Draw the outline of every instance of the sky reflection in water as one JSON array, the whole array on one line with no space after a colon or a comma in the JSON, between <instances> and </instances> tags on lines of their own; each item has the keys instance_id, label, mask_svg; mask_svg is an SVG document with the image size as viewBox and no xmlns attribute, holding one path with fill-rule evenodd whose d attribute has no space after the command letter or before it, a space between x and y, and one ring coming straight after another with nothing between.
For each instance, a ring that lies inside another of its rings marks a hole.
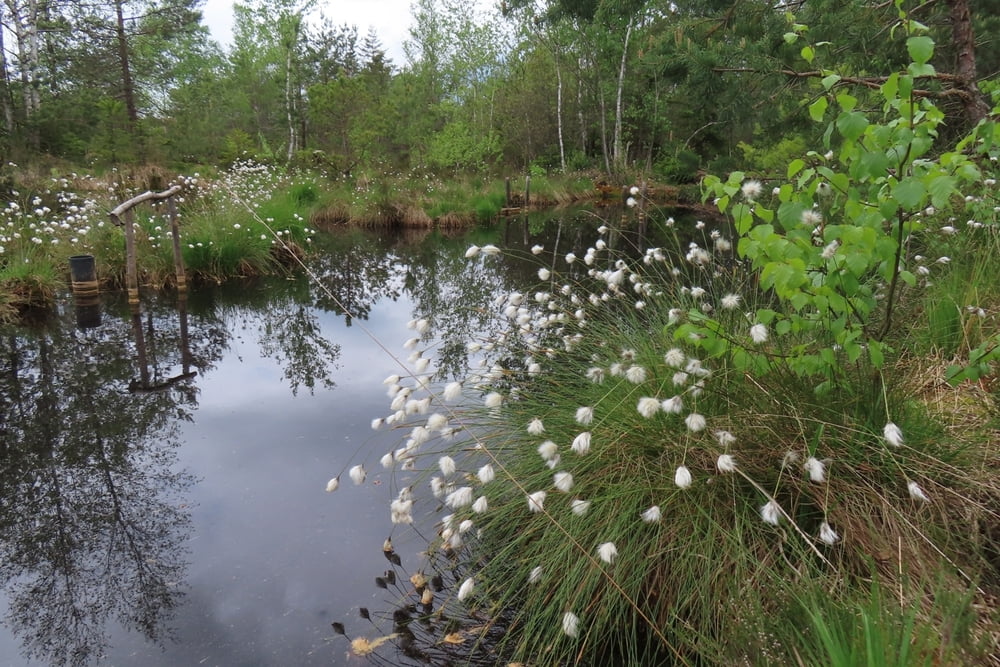
<instances>
[{"instance_id":1,"label":"sky reflection in water","mask_svg":"<svg viewBox=\"0 0 1000 667\"><path fill-rule=\"evenodd\" d=\"M430 315L439 338L462 338L482 325L474 311L494 294L530 280L533 267L514 263L471 264L462 257L469 242L495 242L497 238L399 240L356 233L333 240L314 268L326 284L361 317L351 322L328 296L301 280L192 292L188 303L191 359L198 376L162 391L129 393L128 386L138 375L133 330L125 307L107 295L99 329L76 330L70 299L58 320L37 331L7 331L0 349L21 365L2 367L0 394L12 416L3 426L12 448L32 453L4 461L1 527L5 558L0 603L12 605L0 634L0 665L55 664L76 646L107 644L102 665L351 665L344 639L331 633L332 620L354 625L358 607L390 608L372 580L388 567L380 548L390 529L387 506L398 486L378 464L379 456L400 443L399 433L372 432L369 422L389 409L381 379L400 370L362 327L405 358L406 321ZM141 324L154 382L180 372L176 305L144 294ZM393 538L404 563L415 564L425 543L408 531ZM25 518L25 497L32 488L45 490L37 504L45 522ZM23 584L61 582L71 590L57 600ZM366 485L352 486L345 469L360 461L370 470ZM76 561L64 563L54 537L83 539L70 549ZM457 344L440 366L458 368L465 362ZM327 478L343 472L341 489L331 496L323 492ZM125 512L111 517L109 489L117 490ZM94 506L66 503L76 484ZM48 614L64 623L57 633L45 624ZM147 618L137 620L134 611L139 603L149 606ZM61 392L47 413L40 407L55 392ZM14 378L29 379L27 394ZM24 652L30 648L38 660L29 663ZM127 539L131 530L141 537L136 544ZM55 358L55 369L38 370Z\"/></svg>"}]
</instances>

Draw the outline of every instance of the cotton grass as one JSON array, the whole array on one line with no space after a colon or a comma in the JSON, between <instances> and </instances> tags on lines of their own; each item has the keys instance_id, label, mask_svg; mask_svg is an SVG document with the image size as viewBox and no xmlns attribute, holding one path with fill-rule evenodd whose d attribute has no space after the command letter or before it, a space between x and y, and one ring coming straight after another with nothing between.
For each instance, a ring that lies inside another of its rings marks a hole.
<instances>
[{"instance_id":1,"label":"cotton grass","mask_svg":"<svg viewBox=\"0 0 1000 667\"><path fill-rule=\"evenodd\" d=\"M709 662L730 664L751 658L762 633L781 635L780 661L793 661L803 616L790 602L805 591L837 589L845 601L875 576L903 586L932 581L944 566L953 582L980 563L974 549L940 541L941 531L965 511L985 517L1000 497L995 485L982 487L939 462L957 455L937 438L927 416L900 401L890 380L871 391L870 370L858 361L866 392L816 395L816 379L784 362L793 347L806 345L768 309L753 312L761 295L714 272L710 242L694 253L645 252L640 262L610 248L572 253L575 260L538 274L560 286L540 300L525 298L511 320L509 294L496 302L499 335L475 342L475 354L484 356L482 368L449 384L428 408L447 416L449 424L473 425L434 459L441 476L431 489L455 518L434 546L471 569L457 599L512 614L518 629L499 648L509 661L572 661L605 653L638 656L648 665L694 654ZM598 257L588 278L565 278L559 271L580 271L579 257ZM436 405L465 396L461 419ZM639 311L629 293L633 285L654 297ZM707 347L718 330L726 331L726 346ZM399 519L410 518L417 504L397 506ZM720 307L710 315L701 306L718 298ZM966 500L962 509L949 506L941 497ZM899 577L896 559L908 564L907 578ZM432 440L414 445L419 449L442 445ZM889 559L883 568L871 556Z\"/></svg>"}]
</instances>

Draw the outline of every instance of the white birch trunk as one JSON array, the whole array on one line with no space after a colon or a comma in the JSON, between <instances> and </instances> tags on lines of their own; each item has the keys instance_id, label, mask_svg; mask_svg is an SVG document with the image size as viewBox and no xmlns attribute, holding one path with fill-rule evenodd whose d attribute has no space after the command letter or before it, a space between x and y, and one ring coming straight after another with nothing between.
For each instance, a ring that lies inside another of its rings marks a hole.
<instances>
[{"instance_id":1,"label":"white birch trunk","mask_svg":"<svg viewBox=\"0 0 1000 667\"><path fill-rule=\"evenodd\" d=\"M559 65L558 59L556 59L557 91L557 127L560 157L561 172L566 173L566 168L565 149L563 135L563 82L561 74L561 69Z\"/></svg>"},{"instance_id":2,"label":"white birch trunk","mask_svg":"<svg viewBox=\"0 0 1000 667\"><path fill-rule=\"evenodd\" d=\"M617 85L613 153L613 160L616 166L621 166L624 161L624 157L622 153L622 141L621 141L623 118L623 90L624 84L629 41L633 26L632 20L630 18L626 31Z\"/></svg>"}]
</instances>

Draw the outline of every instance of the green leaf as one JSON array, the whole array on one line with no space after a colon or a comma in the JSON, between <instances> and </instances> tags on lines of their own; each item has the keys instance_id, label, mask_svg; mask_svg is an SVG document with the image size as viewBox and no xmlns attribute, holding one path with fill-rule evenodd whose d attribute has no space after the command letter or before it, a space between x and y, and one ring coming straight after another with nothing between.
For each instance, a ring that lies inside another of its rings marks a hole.
<instances>
[{"instance_id":1,"label":"green leaf","mask_svg":"<svg viewBox=\"0 0 1000 667\"><path fill-rule=\"evenodd\" d=\"M841 80L840 75L835 74L831 74L824 77L821 81L824 89L828 91Z\"/></svg>"},{"instance_id":2,"label":"green leaf","mask_svg":"<svg viewBox=\"0 0 1000 667\"><path fill-rule=\"evenodd\" d=\"M884 362L884 353L882 349L882 344L877 341L869 341L868 346L869 356L873 366L876 368L881 368Z\"/></svg>"},{"instance_id":3,"label":"green leaf","mask_svg":"<svg viewBox=\"0 0 1000 667\"><path fill-rule=\"evenodd\" d=\"M949 175L944 174L936 177L931 180L928 186L928 190L931 196L932 204L937 208L941 208L945 206L953 193L956 192L956 179Z\"/></svg>"},{"instance_id":4,"label":"green leaf","mask_svg":"<svg viewBox=\"0 0 1000 667\"><path fill-rule=\"evenodd\" d=\"M783 36L784 41L789 44L793 44L798 39L798 35L793 32L785 32Z\"/></svg>"},{"instance_id":5,"label":"green leaf","mask_svg":"<svg viewBox=\"0 0 1000 667\"><path fill-rule=\"evenodd\" d=\"M933 65L928 63L926 64L910 64L906 70L914 77L934 77L936 74L936 70Z\"/></svg>"},{"instance_id":6,"label":"green leaf","mask_svg":"<svg viewBox=\"0 0 1000 667\"><path fill-rule=\"evenodd\" d=\"M800 52L801 57L809 63L812 64L814 59L815 53L812 47L807 45L802 48Z\"/></svg>"},{"instance_id":7,"label":"green leaf","mask_svg":"<svg viewBox=\"0 0 1000 667\"><path fill-rule=\"evenodd\" d=\"M893 72L888 78L885 83L881 86L881 91L884 98L887 102L891 102L897 99L899 89L898 74Z\"/></svg>"},{"instance_id":8,"label":"green leaf","mask_svg":"<svg viewBox=\"0 0 1000 667\"><path fill-rule=\"evenodd\" d=\"M857 98L847 93L841 93L836 96L836 99L843 111L848 112L853 111L857 104L858 100Z\"/></svg>"},{"instance_id":9,"label":"green leaf","mask_svg":"<svg viewBox=\"0 0 1000 667\"><path fill-rule=\"evenodd\" d=\"M900 278L909 286L911 287L915 286L916 282L916 278L914 274L907 270L901 270L899 273Z\"/></svg>"},{"instance_id":10,"label":"green leaf","mask_svg":"<svg viewBox=\"0 0 1000 667\"><path fill-rule=\"evenodd\" d=\"M867 119L864 114L854 111L841 113L837 118L836 122L837 128L841 135L848 141L854 141L862 135L869 124Z\"/></svg>"},{"instance_id":11,"label":"green leaf","mask_svg":"<svg viewBox=\"0 0 1000 667\"><path fill-rule=\"evenodd\" d=\"M912 177L908 177L897 184L892 190L892 197L904 208L912 210L922 206L923 200L926 190L922 182Z\"/></svg>"},{"instance_id":12,"label":"green leaf","mask_svg":"<svg viewBox=\"0 0 1000 667\"><path fill-rule=\"evenodd\" d=\"M927 63L933 55L934 49L934 40L927 36L915 36L907 39L906 45L909 56L913 62L921 65Z\"/></svg>"},{"instance_id":13,"label":"green leaf","mask_svg":"<svg viewBox=\"0 0 1000 667\"><path fill-rule=\"evenodd\" d=\"M731 213L733 217L734 222L737 233L742 236L748 232L753 222L753 217L750 208L747 204L741 202L733 206Z\"/></svg>"},{"instance_id":14,"label":"green leaf","mask_svg":"<svg viewBox=\"0 0 1000 667\"><path fill-rule=\"evenodd\" d=\"M805 165L805 161L797 158L790 162L787 171L787 178L790 179L796 175Z\"/></svg>"},{"instance_id":15,"label":"green leaf","mask_svg":"<svg viewBox=\"0 0 1000 667\"><path fill-rule=\"evenodd\" d=\"M808 106L810 116L814 121L818 122L822 121L823 117L828 106L828 100L824 97L820 97Z\"/></svg>"}]
</instances>

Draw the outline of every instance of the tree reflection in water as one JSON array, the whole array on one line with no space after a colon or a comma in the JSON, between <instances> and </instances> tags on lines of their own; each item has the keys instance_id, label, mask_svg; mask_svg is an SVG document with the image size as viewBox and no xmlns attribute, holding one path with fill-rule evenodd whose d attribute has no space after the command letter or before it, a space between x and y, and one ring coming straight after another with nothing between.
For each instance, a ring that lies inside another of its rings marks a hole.
<instances>
[{"instance_id":1,"label":"tree reflection in water","mask_svg":"<svg viewBox=\"0 0 1000 667\"><path fill-rule=\"evenodd\" d=\"M186 306L144 294L141 315L133 318L126 305L105 295L99 326L81 331L75 328L72 307L58 313L45 326L0 330L0 583L11 605L5 619L28 657L55 665L92 663L109 645L107 625L113 621L155 642L165 642L184 594L191 518L186 499L195 478L178 467L181 420L190 420L198 406L198 382L242 336L256 336L262 354L276 359L291 390L334 387L342 347L322 334L329 312L345 320L367 321L377 306L398 301L409 310L399 316L427 318L432 326L421 345L430 348L439 381L466 371L470 331L488 334L498 325L483 305L515 288L525 290L538 280L528 247L513 247L522 234L510 234L508 249L526 260L507 257L469 263L463 256L468 244L497 242L502 229L474 230L460 238L435 232L416 234L346 230L319 237L312 267L323 290L304 277L197 288L191 291ZM402 329L383 343L393 351L408 333ZM567 251L575 240L567 233L561 242Z\"/></svg>"},{"instance_id":2,"label":"tree reflection in water","mask_svg":"<svg viewBox=\"0 0 1000 667\"><path fill-rule=\"evenodd\" d=\"M188 419L197 402L193 383L168 385L161 391L133 391L140 385L150 386L149 368L143 364L137 384L135 349L144 345L156 368L167 368L174 357L184 357L180 364L206 369L220 353L219 328L200 327L187 348L182 348L176 310L161 308L173 321L153 332L151 314L145 340L136 341L133 329L122 318L104 317L104 325L82 332L72 327L66 312L38 329L7 330L0 341L0 404L3 457L0 466L0 574L10 605L5 621L22 642L24 656L56 665L77 665L92 662L107 646L106 622L111 618L157 642L167 637L169 621L183 592L187 535L190 521L184 494L194 481L187 472L175 470L178 418Z\"/></svg>"}]
</instances>

